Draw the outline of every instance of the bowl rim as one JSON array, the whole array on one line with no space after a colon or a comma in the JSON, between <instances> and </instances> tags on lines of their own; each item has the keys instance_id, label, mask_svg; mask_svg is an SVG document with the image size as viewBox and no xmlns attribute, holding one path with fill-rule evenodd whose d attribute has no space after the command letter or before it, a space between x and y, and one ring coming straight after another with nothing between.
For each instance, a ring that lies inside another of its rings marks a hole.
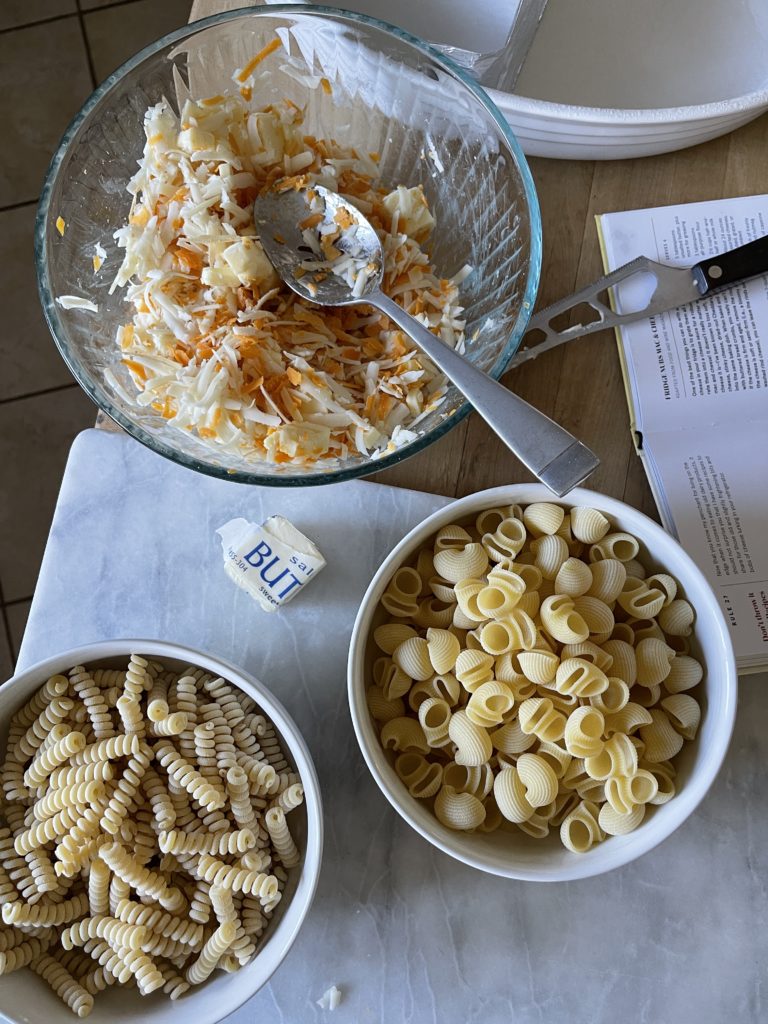
<instances>
[{"instance_id":1,"label":"bowl rim","mask_svg":"<svg viewBox=\"0 0 768 1024\"><path fill-rule=\"evenodd\" d=\"M515 160L521 178L530 221L530 251L521 308L504 347L489 373L499 380L521 342L537 297L542 261L542 231L541 214L535 185L524 153L510 125L486 91L459 66L419 38L380 19L321 5L290 2L224 12L184 25L145 47L117 68L94 90L68 125L49 164L38 203L34 231L34 248L39 296L48 328L65 363L86 394L100 409L140 443L172 462L217 478L241 483L278 487L299 487L329 484L366 476L393 466L418 453L442 437L468 415L473 406L464 398L432 431L378 459L370 459L352 467L297 476L261 474L257 471L232 470L181 452L166 440L155 437L114 406L99 379L90 375L66 345L66 337L52 291L46 257L49 222L55 213L50 207L54 184L73 141L109 92L138 65L157 52L209 28L236 19L303 15L323 21L352 22L398 37L459 81L488 113Z\"/></svg>"},{"instance_id":2,"label":"bowl rim","mask_svg":"<svg viewBox=\"0 0 768 1024\"><path fill-rule=\"evenodd\" d=\"M264 957L266 973L256 988L249 988L243 996L238 985L229 985L222 991L221 1008L212 1016L195 1009L195 1024L215 1024L241 1007L264 987L288 955L311 908L318 886L322 864L323 838L323 812L319 781L309 748L297 726L282 704L260 679L225 658L175 642L152 639L116 638L77 646L60 652L33 664L11 677L2 687L3 695L10 695L13 688L36 679L42 684L49 676L61 671L63 661L73 666L134 653L185 661L220 675L254 699L270 719L285 741L304 786L307 838L296 893L289 903L292 907L306 874L306 879L295 923L284 928L284 916L254 958L242 970L246 971ZM19 1024L27 1018L15 1018L8 1007L2 1007L2 1014L15 1024Z\"/></svg>"},{"instance_id":3,"label":"bowl rim","mask_svg":"<svg viewBox=\"0 0 768 1024\"><path fill-rule=\"evenodd\" d=\"M577 488L559 500L543 484L512 484L483 490L463 497L435 511L405 535L378 568L363 597L353 627L348 662L348 700L354 731L366 765L383 795L406 823L433 845L455 859L487 873L522 881L553 882L577 880L602 874L633 861L664 841L689 817L710 789L723 763L734 729L738 689L736 663L727 623L712 588L697 565L674 537L643 513L624 502L584 488ZM667 824L639 838L636 832L613 846L600 844L601 858L597 865L590 857L574 855L570 866L541 870L518 867L507 868L456 850L450 842L452 834L414 800L418 817L410 812L401 798L404 786L385 757L372 726L365 697L364 659L373 616L378 603L377 590L415 545L458 516L499 504L547 501L562 505L590 505L614 517L633 517L645 534L678 548L680 575L693 580L712 595L708 609L723 649L723 682L721 699L716 708L713 701L708 708L717 725L706 763L674 798L675 815L668 814Z\"/></svg>"},{"instance_id":4,"label":"bowl rim","mask_svg":"<svg viewBox=\"0 0 768 1024\"><path fill-rule=\"evenodd\" d=\"M502 106L511 113L525 114L559 122L566 121L624 128L661 128L666 125L675 126L689 123L693 125L712 120L727 119L753 112L757 113L768 104L768 86L722 100L693 105L647 108L596 107L545 100L493 89L489 90L491 98L498 106Z\"/></svg>"}]
</instances>

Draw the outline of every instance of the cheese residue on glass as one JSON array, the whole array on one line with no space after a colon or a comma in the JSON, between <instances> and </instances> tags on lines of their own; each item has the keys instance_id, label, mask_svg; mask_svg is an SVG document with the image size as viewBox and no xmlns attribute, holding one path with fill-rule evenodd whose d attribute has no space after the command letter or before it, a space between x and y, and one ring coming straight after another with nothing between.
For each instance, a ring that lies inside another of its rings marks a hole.
<instances>
[{"instance_id":1,"label":"cheese residue on glass","mask_svg":"<svg viewBox=\"0 0 768 1024\"><path fill-rule=\"evenodd\" d=\"M374 459L417 438L420 421L444 402L447 380L392 321L368 306L327 309L301 299L279 281L258 240L252 209L254 197L279 182L297 187L319 184L341 194L370 220L382 241L385 259L383 289L452 348L463 348L464 324L457 290L469 267L450 279L439 279L424 248L435 225L421 187L400 186L389 192L377 184L377 154L365 155L304 133L302 111L290 101L255 111L240 94L186 102L179 119L164 101L149 109L145 116L146 143L138 172L127 187L134 197L128 223L114 235L126 255L111 288L124 288L134 315L117 331L122 360L136 385L136 403L154 408L174 426L193 432L206 443L253 460L304 466L329 465L357 454ZM110 370L110 383L123 392Z\"/></svg>"}]
</instances>

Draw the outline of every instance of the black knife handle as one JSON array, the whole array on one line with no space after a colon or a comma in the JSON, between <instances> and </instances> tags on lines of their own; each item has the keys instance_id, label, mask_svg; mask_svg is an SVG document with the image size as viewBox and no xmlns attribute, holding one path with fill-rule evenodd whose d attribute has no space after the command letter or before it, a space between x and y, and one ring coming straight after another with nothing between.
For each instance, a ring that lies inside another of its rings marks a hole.
<instances>
[{"instance_id":1,"label":"black knife handle","mask_svg":"<svg viewBox=\"0 0 768 1024\"><path fill-rule=\"evenodd\" d=\"M695 283L702 295L707 295L738 282L768 272L768 236L763 236L737 248L711 257L701 261L691 268Z\"/></svg>"}]
</instances>

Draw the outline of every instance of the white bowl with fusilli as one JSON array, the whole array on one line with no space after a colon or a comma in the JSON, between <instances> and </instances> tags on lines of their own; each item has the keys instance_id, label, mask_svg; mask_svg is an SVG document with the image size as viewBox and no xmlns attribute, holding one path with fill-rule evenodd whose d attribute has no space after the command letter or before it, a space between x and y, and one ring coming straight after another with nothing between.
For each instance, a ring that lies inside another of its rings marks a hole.
<instances>
[{"instance_id":1,"label":"white bowl with fusilli","mask_svg":"<svg viewBox=\"0 0 768 1024\"><path fill-rule=\"evenodd\" d=\"M505 877L541 881L559 881L596 875L627 863L663 841L694 811L716 776L727 750L735 719L737 675L728 628L712 588L680 545L648 517L619 501L579 488L558 502L544 486L520 484L485 491L460 499L432 515L408 534L383 563L368 588L355 623L349 661L349 700L358 743L377 784L398 813L429 842L468 865Z\"/></svg>"},{"instance_id":2,"label":"white bowl with fusilli","mask_svg":"<svg viewBox=\"0 0 768 1024\"><path fill-rule=\"evenodd\" d=\"M319 875L322 846L322 817L318 781L308 749L291 718L263 684L234 665L201 652L161 641L114 640L63 652L20 673L0 688L3 809L0 813L0 1014L15 1024L28 1020L67 1021L76 1015L97 1021L172 1024L188 1014L199 1024L213 1024L234 1011L264 985L288 952L311 905Z\"/></svg>"}]
</instances>

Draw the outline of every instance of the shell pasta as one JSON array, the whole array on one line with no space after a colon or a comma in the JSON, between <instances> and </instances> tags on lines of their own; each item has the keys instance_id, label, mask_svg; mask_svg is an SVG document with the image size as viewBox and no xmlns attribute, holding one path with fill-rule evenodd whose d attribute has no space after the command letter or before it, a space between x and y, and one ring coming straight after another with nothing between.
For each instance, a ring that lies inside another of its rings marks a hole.
<instances>
[{"instance_id":1,"label":"shell pasta","mask_svg":"<svg viewBox=\"0 0 768 1024\"><path fill-rule=\"evenodd\" d=\"M112 984L134 983L143 996L161 989L174 1000L215 972L237 970L254 956L288 878L287 871L302 860L289 815L303 802L304 787L283 753L278 735L247 694L194 668L178 674L135 653L123 674L83 664L50 679L11 719L0 779L3 797L0 822L0 975L29 966L78 1017L88 1016L98 992ZM426 793L436 770L426 763L407 768L415 792ZM408 728L419 724L403 716ZM409 639L400 631L399 645Z\"/></svg>"},{"instance_id":2,"label":"shell pasta","mask_svg":"<svg viewBox=\"0 0 768 1024\"><path fill-rule=\"evenodd\" d=\"M410 797L427 802L443 827L467 832L518 831L534 839L556 838L573 854L584 854L596 844L636 829L654 808L675 796L675 756L697 735L703 712L695 691L705 671L690 651L696 613L670 574L646 566L639 541L595 509L540 502L531 505L488 508L469 521L445 526L393 574L384 594L371 645L374 654L367 692L368 707L383 746Z\"/></svg>"}]
</instances>

